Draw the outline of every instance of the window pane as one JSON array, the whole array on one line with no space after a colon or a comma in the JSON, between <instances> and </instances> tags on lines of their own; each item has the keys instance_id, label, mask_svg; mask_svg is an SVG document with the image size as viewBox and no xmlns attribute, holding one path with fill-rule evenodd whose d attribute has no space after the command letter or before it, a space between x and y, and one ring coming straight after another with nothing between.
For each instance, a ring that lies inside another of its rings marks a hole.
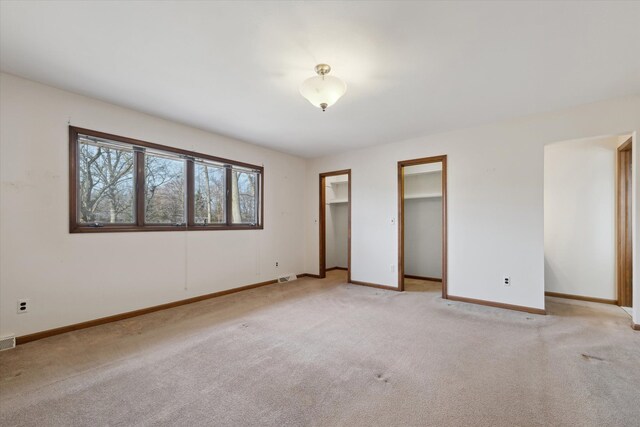
<instances>
[{"instance_id":1,"label":"window pane","mask_svg":"<svg viewBox=\"0 0 640 427\"><path fill-rule=\"evenodd\" d=\"M232 223L257 224L257 212L258 207L257 198L258 174L254 172L238 170L232 170Z\"/></svg>"},{"instance_id":2,"label":"window pane","mask_svg":"<svg viewBox=\"0 0 640 427\"><path fill-rule=\"evenodd\" d=\"M226 223L225 214L225 182L226 172L225 168L196 163L194 169L194 217L195 223L202 224L215 224Z\"/></svg>"},{"instance_id":3,"label":"window pane","mask_svg":"<svg viewBox=\"0 0 640 427\"><path fill-rule=\"evenodd\" d=\"M185 160L163 157L149 154L145 154L145 223L154 224L180 224L185 223L185 195L186 191L185 184Z\"/></svg>"},{"instance_id":4,"label":"window pane","mask_svg":"<svg viewBox=\"0 0 640 427\"><path fill-rule=\"evenodd\" d=\"M133 151L93 142L79 142L78 147L79 154L78 159L79 184L78 193L79 223L102 223L106 224L125 223L135 223L134 168L134 155Z\"/></svg>"}]
</instances>

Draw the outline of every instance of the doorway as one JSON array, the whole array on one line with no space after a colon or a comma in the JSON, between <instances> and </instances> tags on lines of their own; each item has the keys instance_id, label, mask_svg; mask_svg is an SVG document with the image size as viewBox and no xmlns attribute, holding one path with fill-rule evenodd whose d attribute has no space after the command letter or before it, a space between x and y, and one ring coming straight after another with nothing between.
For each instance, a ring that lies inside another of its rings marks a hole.
<instances>
[{"instance_id":1,"label":"doorway","mask_svg":"<svg viewBox=\"0 0 640 427\"><path fill-rule=\"evenodd\" d=\"M544 259L545 295L549 297L578 300L615 305L631 304L631 185L631 153L626 151L631 148L630 135L605 135L555 142L544 146Z\"/></svg>"},{"instance_id":2,"label":"doorway","mask_svg":"<svg viewBox=\"0 0 640 427\"><path fill-rule=\"evenodd\" d=\"M405 279L416 280L431 283L441 283L442 298L447 299L447 156L443 155L398 162L398 286L400 291L405 291Z\"/></svg>"},{"instance_id":3,"label":"doorway","mask_svg":"<svg viewBox=\"0 0 640 427\"><path fill-rule=\"evenodd\" d=\"M633 298L632 287L633 278L632 271L633 254L632 245L632 139L630 138L617 149L617 183L616 200L617 210L616 233L616 253L617 275L617 285L618 305L622 307L632 307L632 302Z\"/></svg>"},{"instance_id":4,"label":"doorway","mask_svg":"<svg viewBox=\"0 0 640 427\"><path fill-rule=\"evenodd\" d=\"M319 278L325 278L327 271L338 270L346 270L346 280L348 284L351 280L351 169L320 173L319 179Z\"/></svg>"}]
</instances>

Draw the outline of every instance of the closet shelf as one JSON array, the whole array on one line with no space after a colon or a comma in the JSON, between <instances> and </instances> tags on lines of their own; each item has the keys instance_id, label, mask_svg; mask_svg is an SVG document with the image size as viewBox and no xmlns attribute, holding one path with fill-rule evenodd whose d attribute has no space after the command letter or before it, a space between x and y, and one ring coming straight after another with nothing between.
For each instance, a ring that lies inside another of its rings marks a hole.
<instances>
[{"instance_id":1,"label":"closet shelf","mask_svg":"<svg viewBox=\"0 0 640 427\"><path fill-rule=\"evenodd\" d=\"M328 201L327 204L335 204L348 203L348 199L333 199Z\"/></svg>"},{"instance_id":2,"label":"closet shelf","mask_svg":"<svg viewBox=\"0 0 640 427\"><path fill-rule=\"evenodd\" d=\"M420 199L437 198L441 198L443 194L439 193L421 193L417 194L405 194L404 198L405 200L412 199Z\"/></svg>"},{"instance_id":3,"label":"closet shelf","mask_svg":"<svg viewBox=\"0 0 640 427\"><path fill-rule=\"evenodd\" d=\"M440 168L439 170L423 171L414 171L416 172L409 171L405 171L404 174L406 176L413 176L426 175L431 174L442 173L442 171Z\"/></svg>"}]
</instances>

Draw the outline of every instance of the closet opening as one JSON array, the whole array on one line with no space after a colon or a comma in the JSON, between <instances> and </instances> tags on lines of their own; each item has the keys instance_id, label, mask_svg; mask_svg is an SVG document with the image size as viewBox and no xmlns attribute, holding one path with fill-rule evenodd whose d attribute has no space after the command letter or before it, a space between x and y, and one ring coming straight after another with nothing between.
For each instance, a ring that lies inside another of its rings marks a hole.
<instances>
[{"instance_id":1,"label":"closet opening","mask_svg":"<svg viewBox=\"0 0 640 427\"><path fill-rule=\"evenodd\" d=\"M331 273L331 278L349 283L351 278L351 169L323 173L319 174L319 219L319 278L327 278L327 271Z\"/></svg>"},{"instance_id":2,"label":"closet opening","mask_svg":"<svg viewBox=\"0 0 640 427\"><path fill-rule=\"evenodd\" d=\"M447 298L447 181L446 155L397 162L398 163L398 286L400 291L408 290L441 292L443 298Z\"/></svg>"}]
</instances>

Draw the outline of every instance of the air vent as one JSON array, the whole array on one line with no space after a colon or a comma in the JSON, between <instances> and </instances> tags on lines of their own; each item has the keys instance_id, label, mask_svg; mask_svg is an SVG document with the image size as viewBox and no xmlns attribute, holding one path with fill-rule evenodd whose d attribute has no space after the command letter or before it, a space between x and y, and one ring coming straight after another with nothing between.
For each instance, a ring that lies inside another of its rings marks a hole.
<instances>
[{"instance_id":1,"label":"air vent","mask_svg":"<svg viewBox=\"0 0 640 427\"><path fill-rule=\"evenodd\" d=\"M11 349L16 347L15 336L10 336L8 337L4 337L0 338L0 351Z\"/></svg>"},{"instance_id":2,"label":"air vent","mask_svg":"<svg viewBox=\"0 0 640 427\"><path fill-rule=\"evenodd\" d=\"M292 281L297 279L297 276L294 274L287 274L277 278L278 283L282 283Z\"/></svg>"}]
</instances>

